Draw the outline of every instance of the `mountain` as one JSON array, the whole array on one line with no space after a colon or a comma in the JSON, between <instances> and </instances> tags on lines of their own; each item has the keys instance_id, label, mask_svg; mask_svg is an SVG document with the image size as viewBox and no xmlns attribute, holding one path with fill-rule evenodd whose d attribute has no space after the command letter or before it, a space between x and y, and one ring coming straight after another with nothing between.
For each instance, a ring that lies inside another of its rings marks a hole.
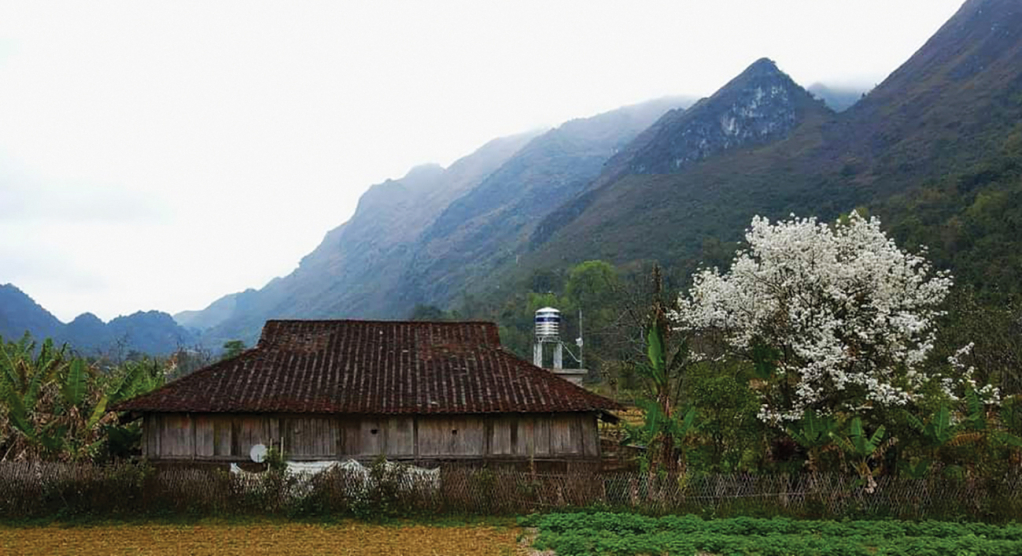
<instances>
[{"instance_id":1,"label":"mountain","mask_svg":"<svg viewBox=\"0 0 1022 556\"><path fill-rule=\"evenodd\" d=\"M0 284L0 337L9 340L17 340L29 330L36 338L53 337L60 333L64 325L57 318L12 284Z\"/></svg>"},{"instance_id":2,"label":"mountain","mask_svg":"<svg viewBox=\"0 0 1022 556\"><path fill-rule=\"evenodd\" d=\"M591 187L547 217L533 235L530 252L520 254L518 267L497 269L503 276L600 257L623 266L656 259L683 275L702 263L727 265L727 242L737 241L754 214L777 218L793 213L831 219L860 205L881 216L898 240L910 245L929 244L938 264L983 287L1020 291L1017 276L1022 248L1022 193L1019 189L1022 147L1022 4L1017 0L969 0L926 44L888 78L847 111L836 113L803 100L809 94L789 88L787 97L802 103L802 117L790 118L791 110L781 109L776 133L706 155L698 142L684 141L686 124L698 110L706 111L699 120L719 124L712 137L725 137L734 113L729 103L697 104L682 117L667 115L613 159ZM729 98L756 99L756 88L732 81ZM770 74L774 69L760 60L758 70Z\"/></svg>"},{"instance_id":3,"label":"mountain","mask_svg":"<svg viewBox=\"0 0 1022 556\"><path fill-rule=\"evenodd\" d=\"M815 123L828 120L834 114L779 69L773 61L764 58L757 61L711 96L698 102L688 110L668 112L607 162L600 176L581 193L547 216L538 226L531 239L533 247L543 244L562 228L577 228L576 219L595 224L595 218L581 218L588 213L600 218L606 214L598 206L590 213L592 203L625 193L617 186L631 176L644 176L641 181L668 174L688 175L687 170L705 160L709 163L729 158L722 156L737 150L743 152L783 140L795 129L807 122ZM628 204L640 211L647 205L670 202L650 199L646 187L630 187ZM608 239L605 230L589 229L585 232L589 242ZM618 241L611 240L603 247L613 249L621 247ZM581 234L571 234L574 241L587 241ZM620 220L620 225L632 227L629 223Z\"/></svg>"},{"instance_id":4,"label":"mountain","mask_svg":"<svg viewBox=\"0 0 1022 556\"><path fill-rule=\"evenodd\" d=\"M584 189L600 172L605 162L666 112L680 113L692 102L686 98L665 98L622 108L592 117L570 121L534 139L473 189L450 204L423 233L414 250L415 255L404 276L406 307L421 303L446 305L467 289L478 289L487 283L472 284L473 278L484 276L501 263L512 259L542 218Z\"/></svg>"},{"instance_id":5,"label":"mountain","mask_svg":"<svg viewBox=\"0 0 1022 556\"><path fill-rule=\"evenodd\" d=\"M140 311L130 315L117 317L108 322L106 326L109 336L113 341L112 347L122 347L126 352L135 351L146 354L166 354L183 347L192 347L196 342L196 336L179 325L170 314L158 311Z\"/></svg>"},{"instance_id":6,"label":"mountain","mask_svg":"<svg viewBox=\"0 0 1022 556\"><path fill-rule=\"evenodd\" d=\"M860 100L866 94L867 90L848 87L833 87L820 83L815 83L807 88L807 89L814 97L820 99L830 108L836 112L841 112L849 108Z\"/></svg>"},{"instance_id":7,"label":"mountain","mask_svg":"<svg viewBox=\"0 0 1022 556\"><path fill-rule=\"evenodd\" d=\"M927 242L938 265L982 289L1021 292L1016 273L1022 262L1022 2L1018 0L969 0L923 47L878 86L849 107L836 91L815 87L815 95L798 85L771 60L759 59L710 97L688 106L681 100L658 101L568 123L544 133L496 140L446 169L428 165L369 188L351 219L330 232L291 275L214 302L206 310L178 315L180 322L204 329L204 341L212 345L230 338L253 339L266 318L405 317L415 304L457 305L464 296L488 293L513 285L537 269L560 269L588 259L603 259L628 269L657 259L681 280L701 264L726 265L753 215L781 218L793 213L830 219L859 206L880 215L899 242L912 248Z\"/></svg>"},{"instance_id":8,"label":"mountain","mask_svg":"<svg viewBox=\"0 0 1022 556\"><path fill-rule=\"evenodd\" d=\"M79 352L89 355L107 354L126 355L132 351L153 355L166 355L179 348L195 345L197 337L177 324L170 315L156 311L139 312L129 316L116 317L107 324L91 313L83 313L66 325L12 284L0 285L0 336L6 340L18 340L27 332L38 341L52 337L56 342L66 343Z\"/></svg>"},{"instance_id":9,"label":"mountain","mask_svg":"<svg viewBox=\"0 0 1022 556\"><path fill-rule=\"evenodd\" d=\"M83 313L67 324L62 331L57 333L59 337L73 346L86 346L90 347L103 346L110 346L114 343L112 334L105 323L92 313Z\"/></svg>"},{"instance_id":10,"label":"mountain","mask_svg":"<svg viewBox=\"0 0 1022 556\"><path fill-rule=\"evenodd\" d=\"M625 174L664 174L678 172L699 161L728 150L770 142L787 136L792 129L815 114L823 114L827 109L787 75L779 70L774 61L764 58L755 62L710 97L702 100L686 111L672 111L665 115L611 161L606 172L613 177Z\"/></svg>"},{"instance_id":11,"label":"mountain","mask_svg":"<svg viewBox=\"0 0 1022 556\"><path fill-rule=\"evenodd\" d=\"M190 322L215 322L202 334L207 345L218 345L228 339L255 340L265 320L272 318L386 317L403 316L405 311L398 296L403 271L413 255L412 249L421 232L455 199L476 186L539 133L533 132L494 140L445 169L434 164L415 167L403 178L374 185L361 198L351 219L328 233L318 247L301 261L297 269L286 277L274 279L261 289L234 294L233 301L218 300L198 314L188 314Z\"/></svg>"},{"instance_id":12,"label":"mountain","mask_svg":"<svg viewBox=\"0 0 1022 556\"><path fill-rule=\"evenodd\" d=\"M173 319L179 324L187 329L194 330L200 332L211 328L223 322L231 316L237 308L239 299L256 291L252 288L241 292L227 295L216 300L204 309L183 311L173 315Z\"/></svg>"},{"instance_id":13,"label":"mountain","mask_svg":"<svg viewBox=\"0 0 1022 556\"><path fill-rule=\"evenodd\" d=\"M404 318L416 303L448 303L462 291L468 281L503 262L508 252L526 240L534 225L552 209L573 196L598 175L605 161L669 109L689 104L686 99L665 98L569 122L552 130L495 140L446 168L430 165L413 168L405 177L372 186L362 197L352 219L328 233L320 246L303 259L293 274L270 282L262 289L240 293L214 302L206 309L177 316L181 324L205 327L203 338L209 346L234 338L253 340L266 319L290 317Z\"/></svg>"}]
</instances>

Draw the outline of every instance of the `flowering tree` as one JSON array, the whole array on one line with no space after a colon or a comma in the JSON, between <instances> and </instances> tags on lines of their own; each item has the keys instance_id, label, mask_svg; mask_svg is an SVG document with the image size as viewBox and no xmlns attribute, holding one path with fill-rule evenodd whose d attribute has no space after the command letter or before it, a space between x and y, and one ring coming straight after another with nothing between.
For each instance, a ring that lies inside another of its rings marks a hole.
<instances>
[{"instance_id":1,"label":"flowering tree","mask_svg":"<svg viewBox=\"0 0 1022 556\"><path fill-rule=\"evenodd\" d=\"M854 214L834 225L793 217L773 224L765 218L755 217L745 236L750 248L737 253L730 271L722 275L716 268L696 274L691 290L680 298L678 310L671 315L679 329L719 335L725 346L754 360L763 380L756 383L763 400L759 418L774 424L800 419L807 409L827 414L837 411L859 411L877 407L904 405L915 398L927 379L919 369L934 343L933 322L953 281L946 272L934 272L925 257L900 250L881 230L879 220Z\"/></svg>"}]
</instances>

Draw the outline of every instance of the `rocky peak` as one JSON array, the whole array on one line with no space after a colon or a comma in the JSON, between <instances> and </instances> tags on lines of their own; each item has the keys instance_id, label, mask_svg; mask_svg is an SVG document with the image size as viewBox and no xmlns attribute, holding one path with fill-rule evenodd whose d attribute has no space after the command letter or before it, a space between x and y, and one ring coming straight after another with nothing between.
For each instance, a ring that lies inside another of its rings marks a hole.
<instances>
[{"instance_id":1,"label":"rocky peak","mask_svg":"<svg viewBox=\"0 0 1022 556\"><path fill-rule=\"evenodd\" d=\"M828 116L833 114L826 106L797 84L768 58L760 58L711 96L702 99L686 110L676 109L669 111L632 141L605 164L599 177L590 184L584 192L552 212L538 224L530 239L532 246L541 244L584 212L602 188L608 187L629 175L678 173L685 170L694 164L720 153L746 146L765 144L783 139L810 115Z\"/></svg>"},{"instance_id":2,"label":"rocky peak","mask_svg":"<svg viewBox=\"0 0 1022 556\"><path fill-rule=\"evenodd\" d=\"M761 78L774 79L783 79L787 77L777 66L775 62L767 57L764 57L757 60L747 67L744 71L734 78L718 92L722 91L732 86L745 87L745 82L749 80Z\"/></svg>"},{"instance_id":3,"label":"rocky peak","mask_svg":"<svg viewBox=\"0 0 1022 556\"><path fill-rule=\"evenodd\" d=\"M767 58L762 57L710 97L703 99L684 112L677 111L667 114L639 139L625 167L625 173L642 174L662 174L680 171L689 165L719 152L750 144L764 143L785 137L810 111L827 112L825 106L814 98Z\"/></svg>"}]
</instances>

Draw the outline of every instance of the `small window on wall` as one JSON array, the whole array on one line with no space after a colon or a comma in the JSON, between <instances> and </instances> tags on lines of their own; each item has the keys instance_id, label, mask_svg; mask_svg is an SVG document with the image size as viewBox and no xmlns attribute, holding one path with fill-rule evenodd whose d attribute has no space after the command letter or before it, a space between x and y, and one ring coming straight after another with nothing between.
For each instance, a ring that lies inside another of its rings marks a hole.
<instances>
[{"instance_id":1,"label":"small window on wall","mask_svg":"<svg viewBox=\"0 0 1022 556\"><path fill-rule=\"evenodd\" d=\"M376 435L378 433L378 429L374 429L376 428L372 429L371 428L370 432L372 435Z\"/></svg>"},{"instance_id":2,"label":"small window on wall","mask_svg":"<svg viewBox=\"0 0 1022 556\"><path fill-rule=\"evenodd\" d=\"M451 435L456 435L458 434L458 430L456 429L452 429L451 433L453 434Z\"/></svg>"}]
</instances>

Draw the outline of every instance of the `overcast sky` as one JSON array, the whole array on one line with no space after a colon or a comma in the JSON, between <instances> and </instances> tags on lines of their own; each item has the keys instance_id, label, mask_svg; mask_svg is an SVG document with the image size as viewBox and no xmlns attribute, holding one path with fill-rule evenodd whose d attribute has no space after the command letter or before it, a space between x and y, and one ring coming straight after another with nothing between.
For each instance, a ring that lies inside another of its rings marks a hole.
<instances>
[{"instance_id":1,"label":"overcast sky","mask_svg":"<svg viewBox=\"0 0 1022 556\"><path fill-rule=\"evenodd\" d=\"M447 165L491 139L667 95L708 95L759 57L768 56L800 83L875 85L911 55L960 6L960 0L843 0L607 2L594 1L420 2L244 2L3 2L0 6L0 283L12 282L64 321L88 310L105 319L143 309L174 311L201 308L223 294L263 285L273 277L288 274L328 231L351 217L360 194L372 183L402 176L411 166L432 161Z\"/></svg>"}]
</instances>

